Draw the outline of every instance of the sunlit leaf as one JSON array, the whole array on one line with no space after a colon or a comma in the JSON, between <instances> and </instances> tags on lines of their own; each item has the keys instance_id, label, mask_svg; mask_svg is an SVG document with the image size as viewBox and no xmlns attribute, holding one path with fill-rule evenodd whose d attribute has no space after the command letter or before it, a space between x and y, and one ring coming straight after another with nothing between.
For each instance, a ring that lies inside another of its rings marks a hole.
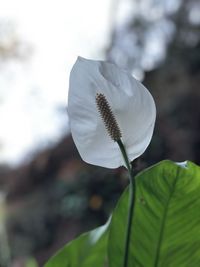
<instances>
[{"instance_id":1,"label":"sunlit leaf","mask_svg":"<svg viewBox=\"0 0 200 267\"><path fill-rule=\"evenodd\" d=\"M200 167L188 161L185 165L179 165L170 161L164 161L139 174L136 178L137 189L136 190L136 202L133 219L131 239L129 259L129 267L200 267ZM126 190L119 202L113 214L110 227L108 244L109 248L108 256L109 260L109 267L122 267L122 261L124 253L124 246L125 228L127 217L128 195L128 190Z\"/></svg>"}]
</instances>

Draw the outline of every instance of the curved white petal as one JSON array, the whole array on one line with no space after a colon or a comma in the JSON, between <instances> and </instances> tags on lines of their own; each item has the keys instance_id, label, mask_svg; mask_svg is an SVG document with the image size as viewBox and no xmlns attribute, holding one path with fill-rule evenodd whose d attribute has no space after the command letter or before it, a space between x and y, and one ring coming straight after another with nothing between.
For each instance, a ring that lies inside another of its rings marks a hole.
<instances>
[{"instance_id":1,"label":"curved white petal","mask_svg":"<svg viewBox=\"0 0 200 267\"><path fill-rule=\"evenodd\" d=\"M81 156L85 161L92 164L110 168L115 168L124 164L118 145L110 137L101 118L96 105L95 98L97 93L104 94L116 118L122 133L122 140L126 148L130 161L140 156L146 149L152 137L155 122L156 110L153 98L146 88L128 73L122 70L115 65L111 63L100 61L87 60L79 57L76 62L71 72L70 77L68 108L69 117L71 130L74 141Z\"/></svg>"}]
</instances>

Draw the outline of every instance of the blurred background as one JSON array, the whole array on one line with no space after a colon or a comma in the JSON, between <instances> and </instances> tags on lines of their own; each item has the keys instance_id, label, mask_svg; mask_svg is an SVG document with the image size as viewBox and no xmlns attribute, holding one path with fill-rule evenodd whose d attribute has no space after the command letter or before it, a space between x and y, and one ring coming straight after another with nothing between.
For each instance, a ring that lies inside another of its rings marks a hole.
<instances>
[{"instance_id":1,"label":"blurred background","mask_svg":"<svg viewBox=\"0 0 200 267\"><path fill-rule=\"evenodd\" d=\"M0 171L0 267L31 267L42 266L53 253L67 242L79 234L102 224L106 221L118 198L127 184L127 172L122 168L112 170L91 166L81 160L70 135L66 110L68 89L68 82L70 70L78 55L93 59L107 59L128 70L138 79L142 81L151 92L155 99L158 113L155 131L151 144L141 158L134 164L137 171L166 158L177 161L191 160L200 164L200 77L200 2L196 0L103 0L99 1L37 0L32 1L18 0L0 0Z\"/></svg>"}]
</instances>

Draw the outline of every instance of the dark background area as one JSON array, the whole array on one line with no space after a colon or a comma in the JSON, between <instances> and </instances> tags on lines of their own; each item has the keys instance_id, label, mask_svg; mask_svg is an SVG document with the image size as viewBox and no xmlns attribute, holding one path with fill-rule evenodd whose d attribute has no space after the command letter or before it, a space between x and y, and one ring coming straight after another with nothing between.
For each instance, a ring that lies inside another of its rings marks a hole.
<instances>
[{"instance_id":1,"label":"dark background area","mask_svg":"<svg viewBox=\"0 0 200 267\"><path fill-rule=\"evenodd\" d=\"M7 235L0 242L0 267L13 266L17 267L24 266L27 259L34 257L40 266L58 249L67 242L79 234L102 224L106 221L121 193L127 184L127 174L124 168L111 170L89 165L82 161L78 153L70 135L63 138L57 145L35 154L31 161L13 169L8 166L0 166L0 188L6 192L5 204L6 210L6 223ZM138 10L134 15L130 15L124 24L113 28L111 45L105 49L106 51L107 59L133 72L139 70L144 77L143 82L153 95L157 108L157 117L154 135L150 145L145 153L134 163L137 171L164 159L179 161L190 160L200 165L200 92L199 88L200 80L200 18L196 15L195 10L200 10L199 1L192 1L181 1L179 7L171 11L167 11L165 5L167 1L152 1L152 5L147 6L147 1L142 1L149 12L145 14L138 2ZM147 49L147 45L152 41L152 32L154 37L154 43L165 40L164 56L156 58L156 53L151 46ZM163 13L163 21L152 19L151 15L161 9ZM149 50L153 53L151 63L145 61L148 57ZM170 34L164 25L171 25ZM0 49L0 53L4 56L6 51L3 53Z\"/></svg>"}]
</instances>

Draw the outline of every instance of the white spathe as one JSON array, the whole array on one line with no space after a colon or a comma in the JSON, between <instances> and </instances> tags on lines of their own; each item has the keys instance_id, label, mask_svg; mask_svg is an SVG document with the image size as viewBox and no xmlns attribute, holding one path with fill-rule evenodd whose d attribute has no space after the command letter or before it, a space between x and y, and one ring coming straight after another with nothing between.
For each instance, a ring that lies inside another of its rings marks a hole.
<instances>
[{"instance_id":1,"label":"white spathe","mask_svg":"<svg viewBox=\"0 0 200 267\"><path fill-rule=\"evenodd\" d=\"M103 121L98 111L95 99L97 93L102 93L106 98L111 108L119 126L122 134L122 141L126 149L130 161L134 160L144 152L149 144L152 137L156 115L156 110L154 101L151 95L147 89L127 72L121 69L114 64L102 61L89 60L79 57L71 70L69 86L68 107L69 120L73 139L83 160L91 164L109 168L116 168L125 164L121 154L118 144L111 139L106 129Z\"/></svg>"}]
</instances>

